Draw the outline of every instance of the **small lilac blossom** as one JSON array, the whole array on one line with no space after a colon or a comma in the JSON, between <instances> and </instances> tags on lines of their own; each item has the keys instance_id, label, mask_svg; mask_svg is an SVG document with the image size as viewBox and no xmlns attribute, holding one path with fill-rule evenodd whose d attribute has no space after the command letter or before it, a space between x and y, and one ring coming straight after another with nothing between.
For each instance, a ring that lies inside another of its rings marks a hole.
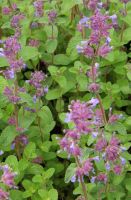
<instances>
[{"instance_id":1,"label":"small lilac blossom","mask_svg":"<svg viewBox=\"0 0 131 200\"><path fill-rule=\"evenodd\" d=\"M111 41L111 39L112 38L108 37L106 39L106 44L109 45Z\"/></svg>"},{"instance_id":2,"label":"small lilac blossom","mask_svg":"<svg viewBox=\"0 0 131 200\"><path fill-rule=\"evenodd\" d=\"M117 15L115 14L111 16L110 17L111 21L112 19L112 24L115 25L119 24L118 23L117 19Z\"/></svg>"},{"instance_id":3,"label":"small lilac blossom","mask_svg":"<svg viewBox=\"0 0 131 200\"><path fill-rule=\"evenodd\" d=\"M100 157L98 156L97 156L93 158L93 160L99 162L100 161Z\"/></svg>"},{"instance_id":4,"label":"small lilac blossom","mask_svg":"<svg viewBox=\"0 0 131 200\"><path fill-rule=\"evenodd\" d=\"M79 21L79 22L77 26L78 31L82 32L84 27L87 28L89 27L89 18L85 16Z\"/></svg>"},{"instance_id":5,"label":"small lilac blossom","mask_svg":"<svg viewBox=\"0 0 131 200\"><path fill-rule=\"evenodd\" d=\"M0 156L4 154L4 151L2 150L0 150Z\"/></svg>"},{"instance_id":6,"label":"small lilac blossom","mask_svg":"<svg viewBox=\"0 0 131 200\"><path fill-rule=\"evenodd\" d=\"M105 167L107 171L110 171L111 167L109 163L110 162L106 162Z\"/></svg>"},{"instance_id":7,"label":"small lilac blossom","mask_svg":"<svg viewBox=\"0 0 131 200\"><path fill-rule=\"evenodd\" d=\"M71 120L71 114L70 113L66 113L66 117L64 121L64 122L69 123Z\"/></svg>"},{"instance_id":8,"label":"small lilac blossom","mask_svg":"<svg viewBox=\"0 0 131 200\"><path fill-rule=\"evenodd\" d=\"M0 57L5 57L4 50L3 48L0 48Z\"/></svg>"},{"instance_id":9,"label":"small lilac blossom","mask_svg":"<svg viewBox=\"0 0 131 200\"><path fill-rule=\"evenodd\" d=\"M73 177L72 175L71 182L74 183L76 182L76 175L74 175Z\"/></svg>"},{"instance_id":10,"label":"small lilac blossom","mask_svg":"<svg viewBox=\"0 0 131 200\"><path fill-rule=\"evenodd\" d=\"M15 73L13 69L8 69L3 72L3 73L6 79L14 79L15 77Z\"/></svg>"},{"instance_id":11,"label":"small lilac blossom","mask_svg":"<svg viewBox=\"0 0 131 200\"><path fill-rule=\"evenodd\" d=\"M99 104L99 100L97 98L93 98L89 101L87 102L92 105L90 106L92 107L96 107L97 104Z\"/></svg>"},{"instance_id":12,"label":"small lilac blossom","mask_svg":"<svg viewBox=\"0 0 131 200\"><path fill-rule=\"evenodd\" d=\"M91 177L90 181L91 183L95 183L96 177L94 176L95 177Z\"/></svg>"},{"instance_id":13,"label":"small lilac blossom","mask_svg":"<svg viewBox=\"0 0 131 200\"><path fill-rule=\"evenodd\" d=\"M127 164L126 163L126 162L125 158L121 157L120 158L122 166L123 165Z\"/></svg>"},{"instance_id":14,"label":"small lilac blossom","mask_svg":"<svg viewBox=\"0 0 131 200\"><path fill-rule=\"evenodd\" d=\"M92 132L93 139L94 138L96 138L98 134L98 132Z\"/></svg>"},{"instance_id":15,"label":"small lilac blossom","mask_svg":"<svg viewBox=\"0 0 131 200\"><path fill-rule=\"evenodd\" d=\"M83 41L82 40L81 45L77 45L76 49L77 48L78 53L83 53L85 56L90 58L94 56L94 51L92 47L90 46L89 45L88 41Z\"/></svg>"}]
</instances>

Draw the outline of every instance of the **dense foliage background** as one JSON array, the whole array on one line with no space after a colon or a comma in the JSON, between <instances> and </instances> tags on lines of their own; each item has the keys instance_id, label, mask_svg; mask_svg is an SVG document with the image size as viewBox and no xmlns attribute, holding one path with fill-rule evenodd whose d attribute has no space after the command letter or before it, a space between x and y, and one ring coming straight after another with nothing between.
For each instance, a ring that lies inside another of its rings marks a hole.
<instances>
[{"instance_id":1,"label":"dense foliage background","mask_svg":"<svg viewBox=\"0 0 131 200\"><path fill-rule=\"evenodd\" d=\"M75 173L76 167L75 161L73 156L69 157L68 152L63 151L60 144L60 140L65 134L64 129L70 129L74 128L73 124L66 119L68 110L68 106L72 100L79 100L82 102L88 102L97 94L88 88L92 81L87 73L90 69L93 58L92 52L83 53L83 49L80 48L81 41L88 40L91 33L87 18L84 18L85 21L79 21L85 17L90 17L94 16L97 9L104 15L113 16L109 18L111 26L109 33L108 41L112 47L96 58L96 62L99 63L99 77L97 77L97 83L99 83L99 93L101 100L102 107L108 120L107 123L101 125L100 130L105 134L108 142L114 133L120 141L122 148L127 151L122 152L122 157L125 163L118 173L106 172L103 159L95 163L95 171L99 171L108 174L108 184L100 181L96 182L92 182L89 176L85 176L84 182L88 196L88 200L121 200L127 200L131 199L131 182L129 161L131 157L130 155L131 101L131 69L130 60L131 56L130 49L131 21L131 3L127 0L106 0L101 1L71 0L46 0L42 1L24 0L0 0L0 101L0 175L1 179L0 184L0 199L3 200L9 199L14 200L58 200L69 200L78 199L84 200L83 192L80 181L70 182ZM92 134L85 134L80 140L80 146L83 152L83 156L86 158L95 151L96 138L92 137ZM110 119L111 115L115 118Z\"/></svg>"}]
</instances>

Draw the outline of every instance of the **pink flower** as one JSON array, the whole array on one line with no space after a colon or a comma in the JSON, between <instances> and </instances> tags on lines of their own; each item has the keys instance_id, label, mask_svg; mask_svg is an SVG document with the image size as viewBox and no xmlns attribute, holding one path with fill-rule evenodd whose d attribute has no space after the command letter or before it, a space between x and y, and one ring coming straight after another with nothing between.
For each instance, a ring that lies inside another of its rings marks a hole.
<instances>
[{"instance_id":1,"label":"pink flower","mask_svg":"<svg viewBox=\"0 0 131 200\"><path fill-rule=\"evenodd\" d=\"M9 193L4 191L4 190L0 188L0 200L8 200L9 198Z\"/></svg>"},{"instance_id":2,"label":"pink flower","mask_svg":"<svg viewBox=\"0 0 131 200\"><path fill-rule=\"evenodd\" d=\"M18 14L20 15L14 15L11 20L11 26L14 28L18 28L20 24L19 25L20 21L21 20L25 17L24 16L23 14Z\"/></svg>"},{"instance_id":3,"label":"pink flower","mask_svg":"<svg viewBox=\"0 0 131 200\"><path fill-rule=\"evenodd\" d=\"M8 7L3 7L2 12L4 15L9 15L11 11L12 10Z\"/></svg>"},{"instance_id":4,"label":"pink flower","mask_svg":"<svg viewBox=\"0 0 131 200\"><path fill-rule=\"evenodd\" d=\"M97 2L98 4L99 0L89 0L88 7L89 9L94 11L97 7Z\"/></svg>"},{"instance_id":5,"label":"pink flower","mask_svg":"<svg viewBox=\"0 0 131 200\"><path fill-rule=\"evenodd\" d=\"M107 142L106 139L102 138L103 139L99 139L96 144L95 147L96 151L102 152L107 146Z\"/></svg>"},{"instance_id":6,"label":"pink flower","mask_svg":"<svg viewBox=\"0 0 131 200\"><path fill-rule=\"evenodd\" d=\"M95 93L99 91L100 87L100 85L96 83L91 83L88 88L90 92Z\"/></svg>"},{"instance_id":7,"label":"pink flower","mask_svg":"<svg viewBox=\"0 0 131 200\"><path fill-rule=\"evenodd\" d=\"M15 117L13 116L12 116L8 119L8 123L11 125L15 125L16 123Z\"/></svg>"},{"instance_id":8,"label":"pink flower","mask_svg":"<svg viewBox=\"0 0 131 200\"><path fill-rule=\"evenodd\" d=\"M122 167L119 165L115 165L113 169L113 170L115 174L120 175L122 171Z\"/></svg>"},{"instance_id":9,"label":"pink flower","mask_svg":"<svg viewBox=\"0 0 131 200\"><path fill-rule=\"evenodd\" d=\"M91 172L93 168L93 164L90 159L88 159L84 162L83 166L83 170L85 175L86 175L90 174L88 173Z\"/></svg>"},{"instance_id":10,"label":"pink flower","mask_svg":"<svg viewBox=\"0 0 131 200\"><path fill-rule=\"evenodd\" d=\"M99 48L98 53L99 56L103 57L107 56L107 55L112 49L113 48L105 44Z\"/></svg>"},{"instance_id":11,"label":"pink flower","mask_svg":"<svg viewBox=\"0 0 131 200\"><path fill-rule=\"evenodd\" d=\"M14 188L15 186L14 177L15 179L16 173L12 172L10 168L8 166L4 166L6 167L3 167L3 173L1 179L2 182L10 188Z\"/></svg>"},{"instance_id":12,"label":"pink flower","mask_svg":"<svg viewBox=\"0 0 131 200\"><path fill-rule=\"evenodd\" d=\"M98 181L106 183L107 181L107 175L103 173L100 173L97 177L97 179Z\"/></svg>"},{"instance_id":13,"label":"pink flower","mask_svg":"<svg viewBox=\"0 0 131 200\"><path fill-rule=\"evenodd\" d=\"M117 159L119 154L119 147L114 145L108 145L108 147L106 149L106 154L107 158L109 161L113 161Z\"/></svg>"},{"instance_id":14,"label":"pink flower","mask_svg":"<svg viewBox=\"0 0 131 200\"><path fill-rule=\"evenodd\" d=\"M35 10L35 16L38 17L42 17L44 12L43 11L43 7L44 1L42 0L37 0L32 4L34 4Z\"/></svg>"},{"instance_id":15,"label":"pink flower","mask_svg":"<svg viewBox=\"0 0 131 200\"><path fill-rule=\"evenodd\" d=\"M40 43L40 41L35 39L30 39L29 42L29 46L35 47L39 47Z\"/></svg>"},{"instance_id":16,"label":"pink flower","mask_svg":"<svg viewBox=\"0 0 131 200\"><path fill-rule=\"evenodd\" d=\"M94 31L96 32L97 30L99 37L103 36L101 37L107 37L109 35L109 31L112 27L112 25L108 23L109 17L109 16L101 14L97 9L95 13L90 19L91 21L91 26L93 33Z\"/></svg>"}]
</instances>

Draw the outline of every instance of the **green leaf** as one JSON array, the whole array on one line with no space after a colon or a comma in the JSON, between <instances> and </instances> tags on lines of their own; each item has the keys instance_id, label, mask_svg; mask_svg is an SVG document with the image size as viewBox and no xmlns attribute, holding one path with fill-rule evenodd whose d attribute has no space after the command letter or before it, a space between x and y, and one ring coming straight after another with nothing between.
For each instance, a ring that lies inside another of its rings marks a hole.
<instances>
[{"instance_id":1,"label":"green leaf","mask_svg":"<svg viewBox=\"0 0 131 200\"><path fill-rule=\"evenodd\" d=\"M43 181L43 179L41 175L35 175L32 180L34 183L42 183Z\"/></svg>"},{"instance_id":2,"label":"green leaf","mask_svg":"<svg viewBox=\"0 0 131 200\"><path fill-rule=\"evenodd\" d=\"M44 131L47 133L51 131L54 127L55 125L55 121L53 119L52 113L51 112L49 108L50 107L45 106L44 105L38 113L37 113L40 118L42 119L41 122L41 126L42 126Z\"/></svg>"},{"instance_id":3,"label":"green leaf","mask_svg":"<svg viewBox=\"0 0 131 200\"><path fill-rule=\"evenodd\" d=\"M17 156L11 155L9 156L8 156L5 162L15 171L18 171L18 161L16 157Z\"/></svg>"},{"instance_id":4,"label":"green leaf","mask_svg":"<svg viewBox=\"0 0 131 200\"><path fill-rule=\"evenodd\" d=\"M37 48L29 46L24 46L26 47L23 47L20 53L20 54L24 61L29 61L27 60L32 59L39 56L39 53Z\"/></svg>"},{"instance_id":5,"label":"green leaf","mask_svg":"<svg viewBox=\"0 0 131 200\"><path fill-rule=\"evenodd\" d=\"M26 129L35 121L36 117L36 113L34 113L27 111L23 111L23 108L19 110L19 123L22 127Z\"/></svg>"},{"instance_id":6,"label":"green leaf","mask_svg":"<svg viewBox=\"0 0 131 200\"><path fill-rule=\"evenodd\" d=\"M44 29L48 38L51 39L52 37L52 30L53 32L53 38L57 38L58 34L58 29L56 25L52 25L48 26L50 25L45 25Z\"/></svg>"},{"instance_id":7,"label":"green leaf","mask_svg":"<svg viewBox=\"0 0 131 200\"><path fill-rule=\"evenodd\" d=\"M119 185L123 180L125 176L125 174L120 174L122 175L114 175L113 180L113 184L115 185Z\"/></svg>"},{"instance_id":8,"label":"green leaf","mask_svg":"<svg viewBox=\"0 0 131 200\"><path fill-rule=\"evenodd\" d=\"M41 165L37 164L31 164L30 168L26 171L28 175L29 174L33 174L36 175L44 173L43 172L43 167Z\"/></svg>"},{"instance_id":9,"label":"green leaf","mask_svg":"<svg viewBox=\"0 0 131 200\"><path fill-rule=\"evenodd\" d=\"M18 190L10 190L10 198L13 200L23 200L24 199L23 196L23 192Z\"/></svg>"},{"instance_id":10,"label":"green leaf","mask_svg":"<svg viewBox=\"0 0 131 200\"><path fill-rule=\"evenodd\" d=\"M71 163L68 167L66 171L64 181L65 179L65 183L69 183L74 175L75 175L76 168L76 164L75 163Z\"/></svg>"},{"instance_id":11,"label":"green leaf","mask_svg":"<svg viewBox=\"0 0 131 200\"><path fill-rule=\"evenodd\" d=\"M50 179L53 175L55 171L55 169L53 168L48 169L45 173L44 171L44 178L46 179Z\"/></svg>"},{"instance_id":12,"label":"green leaf","mask_svg":"<svg viewBox=\"0 0 131 200\"><path fill-rule=\"evenodd\" d=\"M59 88L51 89L49 90L46 96L47 101L48 100L52 100L57 99L62 96L62 89L58 87Z\"/></svg>"},{"instance_id":13,"label":"green leaf","mask_svg":"<svg viewBox=\"0 0 131 200\"><path fill-rule=\"evenodd\" d=\"M38 189L38 193L42 199L46 200L50 200L48 197L48 191L44 189L40 189L39 191Z\"/></svg>"},{"instance_id":14,"label":"green leaf","mask_svg":"<svg viewBox=\"0 0 131 200\"><path fill-rule=\"evenodd\" d=\"M11 126L7 126L2 132L1 136L0 137L0 146L2 150L6 150L8 146L9 144L10 146L17 134L15 127Z\"/></svg>"},{"instance_id":15,"label":"green leaf","mask_svg":"<svg viewBox=\"0 0 131 200\"><path fill-rule=\"evenodd\" d=\"M125 181L126 189L131 192L131 184L130 186L131 182L131 178L127 178Z\"/></svg>"},{"instance_id":16,"label":"green leaf","mask_svg":"<svg viewBox=\"0 0 131 200\"><path fill-rule=\"evenodd\" d=\"M65 14L69 11L70 11L70 9L74 6L78 4L81 4L82 2L82 0L66 0L65 2L64 0L61 6L62 13L66 13Z\"/></svg>"},{"instance_id":17,"label":"green leaf","mask_svg":"<svg viewBox=\"0 0 131 200\"><path fill-rule=\"evenodd\" d=\"M48 41L47 39L46 45L46 49L48 53L52 53L56 50L57 46L57 40L55 39L49 39Z\"/></svg>"},{"instance_id":18,"label":"green leaf","mask_svg":"<svg viewBox=\"0 0 131 200\"><path fill-rule=\"evenodd\" d=\"M3 76L0 76L0 93L2 94L6 86L8 86L8 84L6 80Z\"/></svg>"},{"instance_id":19,"label":"green leaf","mask_svg":"<svg viewBox=\"0 0 131 200\"><path fill-rule=\"evenodd\" d=\"M56 189L50 189L48 193L50 200L58 200L58 193Z\"/></svg>"},{"instance_id":20,"label":"green leaf","mask_svg":"<svg viewBox=\"0 0 131 200\"><path fill-rule=\"evenodd\" d=\"M68 65L71 61L69 57L67 55L63 54L58 54L54 56L54 64L57 65Z\"/></svg>"},{"instance_id":21,"label":"green leaf","mask_svg":"<svg viewBox=\"0 0 131 200\"><path fill-rule=\"evenodd\" d=\"M33 158L37 157L36 156L36 152L35 154L36 148L36 147L35 143L31 142L25 147L24 152L24 157L28 159Z\"/></svg>"},{"instance_id":22,"label":"green leaf","mask_svg":"<svg viewBox=\"0 0 131 200\"><path fill-rule=\"evenodd\" d=\"M126 29L123 34L123 40L126 44L129 40L130 42L131 37L130 32L131 34L131 27L130 27Z\"/></svg>"},{"instance_id":23,"label":"green leaf","mask_svg":"<svg viewBox=\"0 0 131 200\"><path fill-rule=\"evenodd\" d=\"M9 64L6 58L4 57L0 57L0 67L10 66L9 65Z\"/></svg>"}]
</instances>

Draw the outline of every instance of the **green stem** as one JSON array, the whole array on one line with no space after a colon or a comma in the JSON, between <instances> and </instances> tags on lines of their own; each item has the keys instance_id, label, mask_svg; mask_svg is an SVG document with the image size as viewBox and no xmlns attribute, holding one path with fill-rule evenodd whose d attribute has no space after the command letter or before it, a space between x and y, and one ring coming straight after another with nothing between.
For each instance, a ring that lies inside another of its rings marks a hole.
<instances>
[{"instance_id":1,"label":"green stem","mask_svg":"<svg viewBox=\"0 0 131 200\"><path fill-rule=\"evenodd\" d=\"M103 119L105 126L107 123L107 121L105 112L102 102L101 98L99 94L96 94L96 96L99 101L100 108L102 113Z\"/></svg>"},{"instance_id":2,"label":"green stem","mask_svg":"<svg viewBox=\"0 0 131 200\"><path fill-rule=\"evenodd\" d=\"M17 104L14 104L14 110L15 116L16 130L18 127L18 108ZM18 93L18 87L17 76L14 84L14 93L16 97Z\"/></svg>"},{"instance_id":3,"label":"green stem","mask_svg":"<svg viewBox=\"0 0 131 200\"><path fill-rule=\"evenodd\" d=\"M80 182L82 187L83 193L85 200L88 200L87 194L85 182L84 184L83 179L81 175L80 177ZM75 158L77 166L78 166L80 169L81 165L77 156Z\"/></svg>"},{"instance_id":4,"label":"green stem","mask_svg":"<svg viewBox=\"0 0 131 200\"><path fill-rule=\"evenodd\" d=\"M40 135L42 142L44 142L43 133L41 127L41 123L39 115L38 117L38 126L40 131Z\"/></svg>"}]
</instances>

